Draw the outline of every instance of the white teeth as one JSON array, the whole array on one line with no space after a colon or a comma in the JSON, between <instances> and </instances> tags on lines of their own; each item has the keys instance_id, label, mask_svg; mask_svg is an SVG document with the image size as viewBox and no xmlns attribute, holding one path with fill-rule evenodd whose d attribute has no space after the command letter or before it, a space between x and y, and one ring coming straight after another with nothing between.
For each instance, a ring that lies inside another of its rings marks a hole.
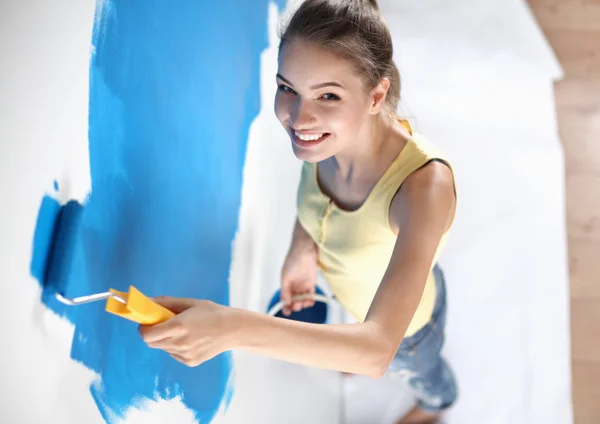
<instances>
[{"instance_id":1,"label":"white teeth","mask_svg":"<svg viewBox=\"0 0 600 424\"><path fill-rule=\"evenodd\" d=\"M295 132L295 135L300 139L304 141L314 141L322 137L325 133L309 135L304 135L300 134L297 132Z\"/></svg>"}]
</instances>

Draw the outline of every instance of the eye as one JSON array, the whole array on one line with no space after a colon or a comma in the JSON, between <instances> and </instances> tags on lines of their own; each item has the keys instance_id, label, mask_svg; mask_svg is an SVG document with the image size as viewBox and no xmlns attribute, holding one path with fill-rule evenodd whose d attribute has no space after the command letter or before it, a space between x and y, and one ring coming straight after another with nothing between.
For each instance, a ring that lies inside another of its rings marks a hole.
<instances>
[{"instance_id":1,"label":"eye","mask_svg":"<svg viewBox=\"0 0 600 424\"><path fill-rule=\"evenodd\" d=\"M285 92L293 94L295 94L295 92L289 87L283 84L279 84L278 87L279 91Z\"/></svg>"},{"instance_id":2,"label":"eye","mask_svg":"<svg viewBox=\"0 0 600 424\"><path fill-rule=\"evenodd\" d=\"M337 101L341 100L340 97L332 93L327 93L321 96L327 100L333 101ZM328 96L330 97L327 97Z\"/></svg>"}]
</instances>

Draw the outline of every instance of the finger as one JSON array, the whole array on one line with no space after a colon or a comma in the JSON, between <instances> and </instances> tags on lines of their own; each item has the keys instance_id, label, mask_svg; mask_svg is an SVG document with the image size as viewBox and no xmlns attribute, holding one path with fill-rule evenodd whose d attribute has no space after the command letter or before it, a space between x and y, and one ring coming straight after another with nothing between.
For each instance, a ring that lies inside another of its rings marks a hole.
<instances>
[{"instance_id":1,"label":"finger","mask_svg":"<svg viewBox=\"0 0 600 424\"><path fill-rule=\"evenodd\" d=\"M176 353L169 353L169 355L178 361L186 365L187 365L188 360L182 356Z\"/></svg>"},{"instance_id":2,"label":"finger","mask_svg":"<svg viewBox=\"0 0 600 424\"><path fill-rule=\"evenodd\" d=\"M166 296L159 296L154 298L153 297L153 301L163 306L171 311L176 314L178 314L191 307L196 303L196 299L186 298L181 298Z\"/></svg>"},{"instance_id":3,"label":"finger","mask_svg":"<svg viewBox=\"0 0 600 424\"><path fill-rule=\"evenodd\" d=\"M180 355L176 353L170 353L171 356L175 359L189 367L195 367L201 364L203 361L198 359L194 359L191 357Z\"/></svg>"},{"instance_id":4,"label":"finger","mask_svg":"<svg viewBox=\"0 0 600 424\"><path fill-rule=\"evenodd\" d=\"M285 280L283 280L280 291L280 301L284 302L284 305L282 309L282 313L286 316L290 315L292 311L291 306L292 293L291 292L291 285Z\"/></svg>"},{"instance_id":5,"label":"finger","mask_svg":"<svg viewBox=\"0 0 600 424\"><path fill-rule=\"evenodd\" d=\"M308 308L314 306L315 302L314 300L306 299L308 300L304 300L302 305L304 309L305 308Z\"/></svg>"},{"instance_id":6,"label":"finger","mask_svg":"<svg viewBox=\"0 0 600 424\"><path fill-rule=\"evenodd\" d=\"M304 300L297 299L297 297L304 295L306 293L294 293L294 298L296 298L296 300L293 300L292 306L292 310L296 312L298 312L302 310L303 308Z\"/></svg>"},{"instance_id":7,"label":"finger","mask_svg":"<svg viewBox=\"0 0 600 424\"><path fill-rule=\"evenodd\" d=\"M295 301L293 304L293 308L292 306L293 311L298 312L302 310L303 301Z\"/></svg>"},{"instance_id":8,"label":"finger","mask_svg":"<svg viewBox=\"0 0 600 424\"><path fill-rule=\"evenodd\" d=\"M175 317L162 323L153 325L142 325L138 326L138 331L144 342L148 344L153 343L180 335L181 333L181 326L177 317Z\"/></svg>"},{"instance_id":9,"label":"finger","mask_svg":"<svg viewBox=\"0 0 600 424\"><path fill-rule=\"evenodd\" d=\"M310 298L312 299L307 299L303 301L303 306L304 308L308 308L314 306L315 303L314 299ZM309 290L308 294L313 295L315 294L315 286L312 286Z\"/></svg>"},{"instance_id":10,"label":"finger","mask_svg":"<svg viewBox=\"0 0 600 424\"><path fill-rule=\"evenodd\" d=\"M286 281L284 281L281 286L280 295L280 300L284 302L285 302L286 305L289 305L292 299L291 285Z\"/></svg>"},{"instance_id":11,"label":"finger","mask_svg":"<svg viewBox=\"0 0 600 424\"><path fill-rule=\"evenodd\" d=\"M156 341L146 343L150 348L163 350L169 352L179 352L183 349L179 345L175 338L172 337L163 339Z\"/></svg>"}]
</instances>

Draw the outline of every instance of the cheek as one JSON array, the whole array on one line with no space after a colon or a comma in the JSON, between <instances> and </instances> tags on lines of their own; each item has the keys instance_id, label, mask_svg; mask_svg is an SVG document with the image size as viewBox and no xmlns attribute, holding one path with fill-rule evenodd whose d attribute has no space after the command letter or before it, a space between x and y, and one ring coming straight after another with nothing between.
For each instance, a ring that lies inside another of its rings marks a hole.
<instances>
[{"instance_id":1,"label":"cheek","mask_svg":"<svg viewBox=\"0 0 600 424\"><path fill-rule=\"evenodd\" d=\"M342 135L353 132L360 124L362 117L362 115L358 109L350 104L344 104L334 108L323 110L322 113L323 120L327 123L327 127L333 132L337 134Z\"/></svg>"},{"instance_id":2,"label":"cheek","mask_svg":"<svg viewBox=\"0 0 600 424\"><path fill-rule=\"evenodd\" d=\"M279 93L275 95L274 104L274 112L278 120L281 122L287 121L290 115L290 109L291 107L289 99Z\"/></svg>"}]
</instances>

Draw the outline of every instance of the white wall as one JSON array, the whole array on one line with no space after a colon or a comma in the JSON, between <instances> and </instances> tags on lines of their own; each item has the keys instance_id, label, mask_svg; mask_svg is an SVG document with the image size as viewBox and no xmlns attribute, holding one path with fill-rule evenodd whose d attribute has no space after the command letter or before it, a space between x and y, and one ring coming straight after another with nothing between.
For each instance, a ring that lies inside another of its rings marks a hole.
<instances>
[{"instance_id":1,"label":"white wall","mask_svg":"<svg viewBox=\"0 0 600 424\"><path fill-rule=\"evenodd\" d=\"M95 375L71 360L69 354L73 329L66 321L60 320L41 306L39 285L29 274L33 232L40 200L45 191L51 191L54 177L65 186L63 195L83 199L90 187L87 146L87 76L94 1L70 1L57 2L33 1L26 2L2 1L0 16L0 165L2 209L0 223L1 280L6 293L0 297L0 304L7 320L1 356L2 394L0 417L2 422L31 423L44 421L97 423L101 421L87 389Z\"/></svg>"}]
</instances>

